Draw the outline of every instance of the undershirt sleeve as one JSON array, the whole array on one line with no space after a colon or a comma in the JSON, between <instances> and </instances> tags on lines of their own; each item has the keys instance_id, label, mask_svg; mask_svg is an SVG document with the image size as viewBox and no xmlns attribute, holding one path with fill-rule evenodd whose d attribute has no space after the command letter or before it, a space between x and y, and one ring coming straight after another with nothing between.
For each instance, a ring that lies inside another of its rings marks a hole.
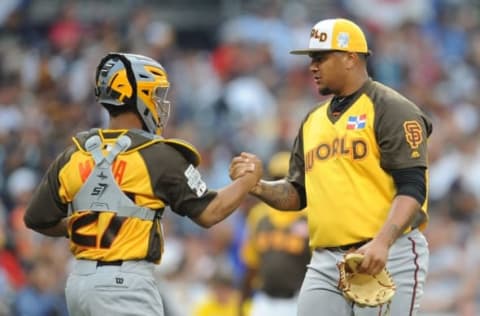
<instances>
[{"instance_id":1,"label":"undershirt sleeve","mask_svg":"<svg viewBox=\"0 0 480 316\"><path fill-rule=\"evenodd\" d=\"M410 168L391 170L390 173L394 181L397 192L396 195L404 195L409 196L416 199L421 206L425 202L426 196L426 181L425 168L421 167L414 167Z\"/></svg>"}]
</instances>

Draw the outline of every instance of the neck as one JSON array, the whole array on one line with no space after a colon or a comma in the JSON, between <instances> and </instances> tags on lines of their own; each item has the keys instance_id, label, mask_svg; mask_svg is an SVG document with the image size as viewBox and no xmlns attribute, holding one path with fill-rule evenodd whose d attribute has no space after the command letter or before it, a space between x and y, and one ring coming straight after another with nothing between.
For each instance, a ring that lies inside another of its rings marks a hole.
<instances>
[{"instance_id":1,"label":"neck","mask_svg":"<svg viewBox=\"0 0 480 316\"><path fill-rule=\"evenodd\" d=\"M142 129L142 123L140 119L136 113L130 112L126 112L114 117L110 117L109 128L112 129Z\"/></svg>"}]
</instances>

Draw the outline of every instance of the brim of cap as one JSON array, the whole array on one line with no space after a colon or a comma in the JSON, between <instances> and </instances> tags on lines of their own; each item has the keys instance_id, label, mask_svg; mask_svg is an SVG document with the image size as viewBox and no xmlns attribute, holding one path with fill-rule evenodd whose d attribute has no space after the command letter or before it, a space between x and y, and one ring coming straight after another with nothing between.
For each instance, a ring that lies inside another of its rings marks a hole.
<instances>
[{"instance_id":1,"label":"brim of cap","mask_svg":"<svg viewBox=\"0 0 480 316\"><path fill-rule=\"evenodd\" d=\"M337 51L341 51L343 50L333 49L312 49L309 48L305 49L293 50L289 52L290 54L299 55L307 55L311 53L320 52ZM373 53L369 50L366 52L355 52L358 53L362 53L367 55L371 55ZM348 52L350 51L346 51L344 52Z\"/></svg>"},{"instance_id":2,"label":"brim of cap","mask_svg":"<svg viewBox=\"0 0 480 316\"><path fill-rule=\"evenodd\" d=\"M312 49L306 48L308 49L302 49L294 50L290 51L290 54L301 55L307 55L314 52L322 52L333 51L330 49Z\"/></svg>"}]
</instances>

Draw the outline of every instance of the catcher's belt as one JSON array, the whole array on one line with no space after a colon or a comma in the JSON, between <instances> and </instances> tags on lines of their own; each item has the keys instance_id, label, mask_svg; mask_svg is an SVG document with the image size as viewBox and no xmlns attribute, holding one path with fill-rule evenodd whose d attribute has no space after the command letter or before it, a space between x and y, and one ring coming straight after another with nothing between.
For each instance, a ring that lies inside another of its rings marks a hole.
<instances>
[{"instance_id":1,"label":"catcher's belt","mask_svg":"<svg viewBox=\"0 0 480 316\"><path fill-rule=\"evenodd\" d=\"M389 303L395 293L395 284L387 269L385 267L380 273L373 275L358 272L358 268L363 258L363 254L353 253L346 253L341 261L337 264L339 272L339 288L347 299L352 301L361 306L377 306Z\"/></svg>"}]
</instances>

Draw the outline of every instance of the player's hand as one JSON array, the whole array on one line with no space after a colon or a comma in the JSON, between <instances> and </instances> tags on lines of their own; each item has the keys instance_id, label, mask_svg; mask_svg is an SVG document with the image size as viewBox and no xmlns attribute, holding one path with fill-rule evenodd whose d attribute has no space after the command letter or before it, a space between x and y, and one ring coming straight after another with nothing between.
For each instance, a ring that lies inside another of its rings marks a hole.
<instances>
[{"instance_id":1,"label":"player's hand","mask_svg":"<svg viewBox=\"0 0 480 316\"><path fill-rule=\"evenodd\" d=\"M229 175L232 180L235 180L249 173L254 173L255 176L258 177L258 181L263 175L263 168L261 160L254 154L242 152L239 156L234 157L231 162L229 170Z\"/></svg>"},{"instance_id":2,"label":"player's hand","mask_svg":"<svg viewBox=\"0 0 480 316\"><path fill-rule=\"evenodd\" d=\"M359 272L374 275L378 274L385 266L387 262L388 258L389 249L388 245L383 243L378 240L374 239L369 242L354 252L364 254L364 259L363 259L359 268Z\"/></svg>"}]
</instances>

